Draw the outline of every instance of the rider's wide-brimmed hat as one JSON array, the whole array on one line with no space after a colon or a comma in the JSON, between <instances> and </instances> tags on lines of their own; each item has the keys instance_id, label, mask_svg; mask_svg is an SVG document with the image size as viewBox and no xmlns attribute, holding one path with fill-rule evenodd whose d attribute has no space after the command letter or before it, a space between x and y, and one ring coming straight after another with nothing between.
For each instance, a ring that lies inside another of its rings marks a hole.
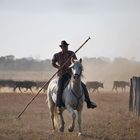
<instances>
[{"instance_id":1,"label":"rider's wide-brimmed hat","mask_svg":"<svg viewBox=\"0 0 140 140\"><path fill-rule=\"evenodd\" d=\"M67 47L69 44L64 40L62 40L60 45L58 46L63 47Z\"/></svg>"}]
</instances>

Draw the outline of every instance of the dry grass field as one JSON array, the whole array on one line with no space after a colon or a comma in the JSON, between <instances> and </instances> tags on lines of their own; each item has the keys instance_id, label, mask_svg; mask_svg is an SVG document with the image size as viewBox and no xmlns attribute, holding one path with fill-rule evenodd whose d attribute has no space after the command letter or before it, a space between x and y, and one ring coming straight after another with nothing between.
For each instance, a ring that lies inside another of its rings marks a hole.
<instances>
[{"instance_id":1,"label":"dry grass field","mask_svg":"<svg viewBox=\"0 0 140 140\"><path fill-rule=\"evenodd\" d=\"M136 117L133 113L129 113L128 105L129 97L129 93L119 93L103 92L99 94L95 93L89 95L94 99L98 106L95 110L87 109L85 103L82 116L83 120L82 126L83 130L83 136L78 137L76 131L77 133L77 124L74 132L70 133L67 130L71 118L69 114L65 111L64 116L66 124L65 125L65 133L59 132L52 132L52 126L47 105L45 102L46 98L46 94L39 94L35 100L30 105L19 120L17 117L30 100L34 97L34 94L30 94L28 93L24 94L16 93L4 93L0 93L0 140L79 140L83 139L90 140L140 140L140 118Z\"/></svg>"}]
</instances>

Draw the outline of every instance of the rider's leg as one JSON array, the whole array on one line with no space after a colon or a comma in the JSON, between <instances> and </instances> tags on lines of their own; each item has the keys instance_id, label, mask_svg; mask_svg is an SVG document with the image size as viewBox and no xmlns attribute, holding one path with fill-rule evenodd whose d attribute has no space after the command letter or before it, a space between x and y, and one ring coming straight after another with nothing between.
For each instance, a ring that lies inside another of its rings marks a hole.
<instances>
[{"instance_id":1,"label":"rider's leg","mask_svg":"<svg viewBox=\"0 0 140 140\"><path fill-rule=\"evenodd\" d=\"M56 93L57 96L56 101L56 105L57 107L61 107L62 105L62 93L63 87L62 87L63 85L63 81L64 77L62 76L60 76L58 80L57 91L57 95Z\"/></svg>"},{"instance_id":2,"label":"rider's leg","mask_svg":"<svg viewBox=\"0 0 140 140\"><path fill-rule=\"evenodd\" d=\"M67 74L63 74L63 75L59 77L58 82L57 96L56 101L57 112L60 114L61 112L61 106L63 105L62 96L63 91L64 87L64 84L70 79L70 75L66 73Z\"/></svg>"},{"instance_id":3,"label":"rider's leg","mask_svg":"<svg viewBox=\"0 0 140 140\"><path fill-rule=\"evenodd\" d=\"M93 102L91 101L89 95L86 85L82 82L82 86L84 91L85 99L85 100L87 104L87 108L94 108L98 106Z\"/></svg>"}]
</instances>

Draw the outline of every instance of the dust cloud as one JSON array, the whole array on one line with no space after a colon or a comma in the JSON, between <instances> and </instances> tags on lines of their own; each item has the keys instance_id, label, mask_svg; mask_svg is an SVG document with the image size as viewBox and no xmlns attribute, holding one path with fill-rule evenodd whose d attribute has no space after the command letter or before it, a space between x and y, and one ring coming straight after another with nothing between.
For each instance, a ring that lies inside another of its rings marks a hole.
<instances>
[{"instance_id":1,"label":"dust cloud","mask_svg":"<svg viewBox=\"0 0 140 140\"><path fill-rule=\"evenodd\" d=\"M104 90L107 89L109 90L112 89L113 83L113 81L121 81L119 80L128 81L129 83L131 77L135 76L139 76L140 74L140 62L133 59L130 60L126 58L119 57L112 60L109 58L101 57L97 58L93 57L94 58L83 58L83 68L84 66L83 79L82 79L84 82L89 81L99 81L104 83ZM18 59L13 56L14 55L8 55L10 56L0 57L0 79L4 79L23 80L37 80L44 81L49 79L57 70L52 67L50 59L44 60L38 60L31 58L24 58Z\"/></svg>"},{"instance_id":2,"label":"dust cloud","mask_svg":"<svg viewBox=\"0 0 140 140\"><path fill-rule=\"evenodd\" d=\"M84 81L99 81L104 83L105 90L106 89L111 89L113 85L113 81L127 81L129 82L132 77L135 76L139 76L140 74L140 62L135 61L133 60L129 60L125 58L116 58L112 61L109 59L105 60L101 58L87 58L83 60L84 68Z\"/></svg>"}]
</instances>

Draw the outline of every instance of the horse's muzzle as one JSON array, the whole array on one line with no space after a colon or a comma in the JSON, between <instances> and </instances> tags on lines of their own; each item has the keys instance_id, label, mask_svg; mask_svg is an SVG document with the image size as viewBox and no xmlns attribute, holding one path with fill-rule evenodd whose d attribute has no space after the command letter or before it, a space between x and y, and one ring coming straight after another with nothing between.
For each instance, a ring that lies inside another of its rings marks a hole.
<instances>
[{"instance_id":1,"label":"horse's muzzle","mask_svg":"<svg viewBox=\"0 0 140 140\"><path fill-rule=\"evenodd\" d=\"M77 79L79 79L80 75L78 74L74 74L73 78L76 80Z\"/></svg>"}]
</instances>

